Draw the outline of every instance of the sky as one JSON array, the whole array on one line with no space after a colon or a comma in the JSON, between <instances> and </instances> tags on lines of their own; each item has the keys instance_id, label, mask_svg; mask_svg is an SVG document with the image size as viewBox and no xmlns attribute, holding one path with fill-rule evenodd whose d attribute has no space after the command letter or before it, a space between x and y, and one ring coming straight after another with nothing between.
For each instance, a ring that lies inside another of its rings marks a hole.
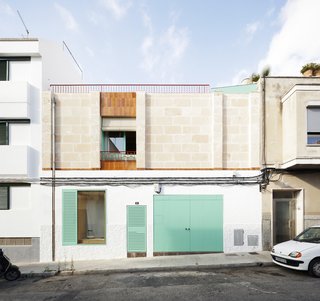
<instances>
[{"instance_id":1,"label":"sky","mask_svg":"<svg viewBox=\"0 0 320 301\"><path fill-rule=\"evenodd\" d=\"M316 0L166 0L61 0L54 1L45 0L0 0L0 38L15 38L26 37L26 32L16 10L19 10L30 33L29 36L61 43L65 41L83 70L84 82L89 83L200 83L209 84L213 87L240 84L241 80L262 70L266 66L270 66L272 76L299 76L302 65L309 62L320 62L320 25L319 21L320 1Z\"/></svg>"}]
</instances>

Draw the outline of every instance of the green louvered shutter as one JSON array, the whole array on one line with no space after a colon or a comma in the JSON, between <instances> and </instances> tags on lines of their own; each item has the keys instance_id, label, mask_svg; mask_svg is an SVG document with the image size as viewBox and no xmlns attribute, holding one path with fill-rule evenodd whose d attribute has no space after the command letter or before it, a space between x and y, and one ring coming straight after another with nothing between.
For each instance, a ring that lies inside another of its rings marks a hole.
<instances>
[{"instance_id":1,"label":"green louvered shutter","mask_svg":"<svg viewBox=\"0 0 320 301\"><path fill-rule=\"evenodd\" d=\"M146 206L137 205L133 206L127 206L127 248L128 252L146 252Z\"/></svg>"},{"instance_id":2,"label":"green louvered shutter","mask_svg":"<svg viewBox=\"0 0 320 301\"><path fill-rule=\"evenodd\" d=\"M65 245L76 245L77 243L77 191L75 190L63 190L62 203L62 215L63 213L62 222L62 244Z\"/></svg>"}]
</instances>

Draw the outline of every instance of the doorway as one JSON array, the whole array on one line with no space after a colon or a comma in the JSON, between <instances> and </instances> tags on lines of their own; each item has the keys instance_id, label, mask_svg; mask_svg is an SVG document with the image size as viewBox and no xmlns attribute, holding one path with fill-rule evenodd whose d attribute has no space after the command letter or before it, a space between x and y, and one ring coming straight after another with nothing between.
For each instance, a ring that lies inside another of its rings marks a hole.
<instances>
[{"instance_id":1,"label":"doorway","mask_svg":"<svg viewBox=\"0 0 320 301\"><path fill-rule=\"evenodd\" d=\"M277 244L294 238L297 235L296 230L296 207L297 199L296 201L297 192L292 190L274 190L273 193L273 244Z\"/></svg>"}]
</instances>

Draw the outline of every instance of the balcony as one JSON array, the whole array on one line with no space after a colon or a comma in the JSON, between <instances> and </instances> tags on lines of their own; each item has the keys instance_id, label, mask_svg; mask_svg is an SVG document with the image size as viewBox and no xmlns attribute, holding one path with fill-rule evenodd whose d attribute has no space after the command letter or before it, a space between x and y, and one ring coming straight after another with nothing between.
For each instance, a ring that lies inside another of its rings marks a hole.
<instances>
[{"instance_id":1,"label":"balcony","mask_svg":"<svg viewBox=\"0 0 320 301\"><path fill-rule=\"evenodd\" d=\"M101 170L135 170L136 168L136 152L134 151L101 151Z\"/></svg>"},{"instance_id":2,"label":"balcony","mask_svg":"<svg viewBox=\"0 0 320 301\"><path fill-rule=\"evenodd\" d=\"M0 118L22 118L29 119L29 86L27 82L18 82L4 81L0 81Z\"/></svg>"},{"instance_id":3,"label":"balcony","mask_svg":"<svg viewBox=\"0 0 320 301\"><path fill-rule=\"evenodd\" d=\"M0 151L1 155L0 160L0 176L28 176L28 164L29 160L28 159L29 147L21 145L0 145Z\"/></svg>"},{"instance_id":4,"label":"balcony","mask_svg":"<svg viewBox=\"0 0 320 301\"><path fill-rule=\"evenodd\" d=\"M282 99L282 137L283 141L282 148L282 159L281 168L288 169L297 169L306 168L311 169L320 167L320 121L320 85L295 85Z\"/></svg>"}]
</instances>

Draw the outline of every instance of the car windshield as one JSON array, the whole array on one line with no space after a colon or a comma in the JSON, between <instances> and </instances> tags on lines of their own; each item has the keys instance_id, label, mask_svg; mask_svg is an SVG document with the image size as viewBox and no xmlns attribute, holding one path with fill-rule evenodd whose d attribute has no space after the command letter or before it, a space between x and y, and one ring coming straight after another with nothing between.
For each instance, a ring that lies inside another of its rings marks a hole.
<instances>
[{"instance_id":1,"label":"car windshield","mask_svg":"<svg viewBox=\"0 0 320 301\"><path fill-rule=\"evenodd\" d=\"M307 229L297 236L294 240L296 241L303 242L316 243L320 243L320 227L312 227Z\"/></svg>"}]
</instances>

